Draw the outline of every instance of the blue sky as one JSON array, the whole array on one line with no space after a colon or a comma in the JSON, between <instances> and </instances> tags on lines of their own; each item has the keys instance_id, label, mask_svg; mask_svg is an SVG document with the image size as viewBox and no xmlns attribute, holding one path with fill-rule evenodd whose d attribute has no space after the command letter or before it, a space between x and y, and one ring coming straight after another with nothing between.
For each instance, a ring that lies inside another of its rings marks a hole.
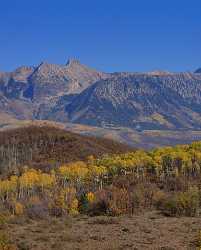
<instances>
[{"instance_id":1,"label":"blue sky","mask_svg":"<svg viewBox=\"0 0 201 250\"><path fill-rule=\"evenodd\" d=\"M148 71L162 69L160 70L180 71L193 70L201 66L201 0L195 0L79 0L0 0L0 71L9 71L21 65L36 65L43 61L47 61L52 63L65 64L69 57L77 58L83 63L107 72L116 71Z\"/></svg>"}]
</instances>

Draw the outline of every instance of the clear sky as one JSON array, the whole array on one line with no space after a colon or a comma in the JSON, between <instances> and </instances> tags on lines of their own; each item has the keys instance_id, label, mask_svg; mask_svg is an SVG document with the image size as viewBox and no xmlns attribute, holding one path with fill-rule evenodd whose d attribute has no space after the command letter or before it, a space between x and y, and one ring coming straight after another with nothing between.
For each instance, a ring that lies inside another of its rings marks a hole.
<instances>
[{"instance_id":1,"label":"clear sky","mask_svg":"<svg viewBox=\"0 0 201 250\"><path fill-rule=\"evenodd\" d=\"M51 63L65 64L68 58L77 58L83 63L107 72L116 71L148 71L162 69L160 70L180 71L193 70L201 66L201 0L0 0L0 71L9 71L21 65L36 65L43 61L47 61Z\"/></svg>"}]
</instances>

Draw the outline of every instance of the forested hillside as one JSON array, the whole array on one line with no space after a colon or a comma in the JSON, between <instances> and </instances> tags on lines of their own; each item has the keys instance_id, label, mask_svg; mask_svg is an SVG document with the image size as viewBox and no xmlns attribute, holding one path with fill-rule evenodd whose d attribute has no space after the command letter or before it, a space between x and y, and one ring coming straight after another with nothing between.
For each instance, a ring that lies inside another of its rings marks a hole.
<instances>
[{"instance_id":1,"label":"forested hillside","mask_svg":"<svg viewBox=\"0 0 201 250\"><path fill-rule=\"evenodd\" d=\"M138 150L122 153L129 150L121 145L109 141L83 137L50 128L36 128L32 127L24 130L18 129L1 135L1 159L12 160L17 165L26 160L27 166L22 163L20 168L13 168L14 171L7 172L2 168L0 184L0 238L0 245L8 247L2 249L21 249L24 245L33 250L33 244L45 245L53 250L57 244L49 245L52 240L49 233L45 236L48 241L43 241L43 231L40 231L40 235L34 244L32 236L29 245L16 235L9 239L8 231L13 233L11 224L16 223L24 231L24 226L30 221L37 227L33 233L38 232L38 223L45 222L46 228L52 227L56 223L60 223L59 228L54 229L55 237L61 237L61 242L67 247L71 243L62 236L58 236L61 229L69 222L70 218L83 215L92 216L110 216L114 217L130 215L130 223L137 214L141 224L144 213L156 211L154 216L150 217L149 220L155 220L159 218L167 224L169 220L164 219L160 216L177 217L196 217L196 222L200 222L201 208L201 142L195 142L189 145L182 145L174 147L167 147L155 149L151 151ZM106 226L111 225L115 233L117 221L107 217L97 219L93 222L85 217L85 222ZM194 238L185 242L188 246L201 247L200 240L199 225L195 224L196 230L191 232ZM48 161L57 160L57 168L39 170L33 168L34 164ZM130 227L128 222L121 231L129 233ZM74 240L74 244L82 243L84 238L82 234L80 241ZM145 225L139 224L141 234ZM82 216L78 218L75 223L82 220ZM177 242L178 249L182 249L181 245ZM149 240L150 244L154 244L155 240ZM135 243L145 247L145 243ZM59 151L63 144L66 147ZM32 149L32 155L27 149ZM115 152L117 154L102 154ZM24 238L30 238L28 233ZM185 223L181 228L187 227ZM26 159L21 157L28 155ZM182 222L178 218L178 223ZM15 162L16 158L20 161ZM86 160L77 160L82 158Z\"/></svg>"},{"instance_id":2,"label":"forested hillside","mask_svg":"<svg viewBox=\"0 0 201 250\"><path fill-rule=\"evenodd\" d=\"M17 171L21 167L25 165L46 170L56 167L60 164L78 160L86 160L87 157L91 155L98 156L105 154L122 153L131 150L131 147L112 141L112 140L79 135L57 128L45 126L30 126L21 128L0 132L0 173L3 174L8 172Z\"/></svg>"},{"instance_id":3,"label":"forested hillside","mask_svg":"<svg viewBox=\"0 0 201 250\"><path fill-rule=\"evenodd\" d=\"M110 155L106 155L98 158L91 155L84 161L73 161L60 164L57 169L52 169L49 173L45 173L27 166L22 166L20 174L9 174L6 179L3 175L0 184L0 198L5 207L10 203L11 207L17 204L24 209L28 209L27 204L32 201L33 197L37 197L38 203L46 201L43 206L49 205L45 209L49 209L48 213L58 215L73 213L106 214L110 215L131 214L135 213L135 210L141 207L144 209L151 208L155 208L161 210L165 214L170 216L177 215L185 215L189 216L200 215L201 211L201 189L200 185L201 175L201 142L197 142L190 145L184 145L173 147L168 147L156 149L148 152L142 150L138 150L122 154ZM14 206L13 213L17 213ZM42 138L40 142L42 145Z\"/></svg>"}]
</instances>

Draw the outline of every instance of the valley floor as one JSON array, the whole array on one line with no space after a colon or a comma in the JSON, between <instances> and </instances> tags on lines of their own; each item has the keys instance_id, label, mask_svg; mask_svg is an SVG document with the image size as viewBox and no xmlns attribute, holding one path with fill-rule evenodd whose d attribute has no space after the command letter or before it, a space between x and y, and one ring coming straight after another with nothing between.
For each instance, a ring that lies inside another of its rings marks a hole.
<instances>
[{"instance_id":1,"label":"valley floor","mask_svg":"<svg viewBox=\"0 0 201 250\"><path fill-rule=\"evenodd\" d=\"M124 250L128 249L139 250L175 250L196 249L195 242L197 236L201 228L201 218L195 218L185 217L177 218L165 217L155 212L147 212L140 215L129 217L90 217L80 216L73 218L60 219L52 218L45 220L28 220L24 218L15 218L11 220L7 226L7 230L11 237L13 242L21 249L32 250L49 250L53 249L62 250Z\"/></svg>"}]
</instances>

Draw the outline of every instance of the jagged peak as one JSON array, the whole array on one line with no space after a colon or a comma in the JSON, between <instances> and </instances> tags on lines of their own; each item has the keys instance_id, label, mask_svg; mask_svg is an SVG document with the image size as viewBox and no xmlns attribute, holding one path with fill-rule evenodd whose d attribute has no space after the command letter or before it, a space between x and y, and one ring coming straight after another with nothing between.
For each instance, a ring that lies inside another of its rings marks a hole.
<instances>
[{"instance_id":1,"label":"jagged peak","mask_svg":"<svg viewBox=\"0 0 201 250\"><path fill-rule=\"evenodd\" d=\"M14 72L15 73L20 73L26 71L31 71L35 68L32 66L28 66L22 65L24 66L21 66L15 69Z\"/></svg>"},{"instance_id":2,"label":"jagged peak","mask_svg":"<svg viewBox=\"0 0 201 250\"><path fill-rule=\"evenodd\" d=\"M67 70L70 72L72 72L76 74L80 74L82 71L82 73L89 72L97 74L101 73L97 71L97 70L90 67L84 64L80 63L80 61L76 59L69 59L66 65Z\"/></svg>"},{"instance_id":3,"label":"jagged peak","mask_svg":"<svg viewBox=\"0 0 201 250\"><path fill-rule=\"evenodd\" d=\"M34 72L39 72L46 71L44 72L48 71L46 72L50 71L55 72L59 70L59 71L63 69L64 67L64 66L56 64L54 64L43 61L44 62L42 62L36 67Z\"/></svg>"},{"instance_id":4,"label":"jagged peak","mask_svg":"<svg viewBox=\"0 0 201 250\"><path fill-rule=\"evenodd\" d=\"M80 61L77 59L73 58L69 58L67 62L66 66L81 65Z\"/></svg>"},{"instance_id":5,"label":"jagged peak","mask_svg":"<svg viewBox=\"0 0 201 250\"><path fill-rule=\"evenodd\" d=\"M38 69L42 67L51 65L53 65L45 61L42 61L37 67Z\"/></svg>"},{"instance_id":6,"label":"jagged peak","mask_svg":"<svg viewBox=\"0 0 201 250\"><path fill-rule=\"evenodd\" d=\"M158 70L154 70L156 71L148 72L149 75L156 76L161 76L170 75L171 73L167 71Z\"/></svg>"}]
</instances>

